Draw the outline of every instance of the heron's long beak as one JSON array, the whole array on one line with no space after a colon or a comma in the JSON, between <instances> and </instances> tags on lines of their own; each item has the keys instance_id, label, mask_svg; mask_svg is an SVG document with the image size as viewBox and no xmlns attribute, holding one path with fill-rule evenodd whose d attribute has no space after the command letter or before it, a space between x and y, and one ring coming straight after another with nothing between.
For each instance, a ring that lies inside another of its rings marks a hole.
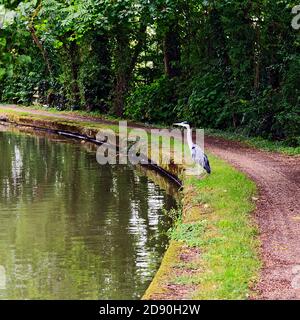
<instances>
[{"instance_id":1,"label":"heron's long beak","mask_svg":"<svg viewBox=\"0 0 300 320\"><path fill-rule=\"evenodd\" d=\"M174 123L173 126L182 126L182 123Z\"/></svg>"}]
</instances>

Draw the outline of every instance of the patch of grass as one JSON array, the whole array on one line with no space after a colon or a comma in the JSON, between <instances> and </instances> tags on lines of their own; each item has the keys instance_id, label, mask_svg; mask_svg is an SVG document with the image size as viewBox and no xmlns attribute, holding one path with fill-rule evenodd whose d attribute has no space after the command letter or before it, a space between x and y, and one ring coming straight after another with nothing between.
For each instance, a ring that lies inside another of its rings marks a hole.
<instances>
[{"instance_id":1,"label":"patch of grass","mask_svg":"<svg viewBox=\"0 0 300 320\"><path fill-rule=\"evenodd\" d=\"M226 139L229 140L242 142L248 145L262 150L267 151L277 152L293 156L300 154L300 146L296 147L287 146L286 141L272 141L264 139L260 137L249 137L236 133L211 129L206 129L205 134Z\"/></svg>"},{"instance_id":2,"label":"patch of grass","mask_svg":"<svg viewBox=\"0 0 300 320\"><path fill-rule=\"evenodd\" d=\"M182 210L178 210L178 218L173 228L169 232L171 239L171 248L175 242L178 249L170 249L173 254L171 260L168 252L167 255L168 259L164 259L158 273L148 291L148 298L172 285L187 289L188 299L209 299L222 300L247 299L251 291L251 287L257 279L261 265L259 257L259 247L258 232L251 215L255 207L252 198L257 193L255 184L244 175L214 156L210 155L211 164L214 172L205 179L189 178L184 179L185 186ZM191 218L197 210L197 219ZM176 216L172 211L172 217ZM208 206L209 212L205 211Z\"/></svg>"},{"instance_id":3,"label":"patch of grass","mask_svg":"<svg viewBox=\"0 0 300 320\"><path fill-rule=\"evenodd\" d=\"M53 112L54 115L52 116L40 114L35 114L28 112L24 111L4 109L0 109L0 114L5 114L9 116L11 120L15 120L18 122L24 120L32 120L32 122L37 121L44 121L62 126L73 127L75 131L77 128L94 129L98 130L103 129L110 129L117 132L119 128L117 124L108 124L99 122L77 120L75 119L70 120L59 117L55 117L55 112ZM62 113L56 110L57 112Z\"/></svg>"},{"instance_id":4,"label":"patch of grass","mask_svg":"<svg viewBox=\"0 0 300 320\"><path fill-rule=\"evenodd\" d=\"M199 275L189 274L184 274L186 275L181 275L175 278L174 284L181 285L197 285L199 282L198 277L199 279Z\"/></svg>"},{"instance_id":5,"label":"patch of grass","mask_svg":"<svg viewBox=\"0 0 300 320\"><path fill-rule=\"evenodd\" d=\"M193 247L201 246L203 242L203 236L205 232L207 225L207 220L203 220L196 223L183 223L182 221L178 222L177 223L175 228L171 231L170 235L171 239L178 241L185 242L188 246Z\"/></svg>"},{"instance_id":6,"label":"patch of grass","mask_svg":"<svg viewBox=\"0 0 300 320\"><path fill-rule=\"evenodd\" d=\"M186 183L196 189L198 194L205 199L206 204L212 207L212 212L205 216L205 220L200 221L196 224L206 225L199 229L195 227L194 232L190 232L188 236L184 236L185 232L181 232L180 240L188 245L199 246L202 253L203 272L191 281L199 286L192 298L199 299L247 299L251 284L257 278L258 272L261 266L258 254L258 250L257 229L252 221L251 214L254 208L251 198L256 192L256 185L243 174L237 171L216 157L210 156L213 170L213 174L202 180L193 179L189 179ZM188 225L179 229L185 231L190 227ZM201 232L195 232L195 230L201 230Z\"/></svg>"},{"instance_id":7,"label":"patch of grass","mask_svg":"<svg viewBox=\"0 0 300 320\"><path fill-rule=\"evenodd\" d=\"M52 107L48 107L40 105L35 105L28 107L31 109L45 111L55 114L75 115L84 117L95 118L104 119L102 120L116 121L121 120L121 119L114 116L110 116L109 114L103 114L98 111L93 111L73 110L59 110L56 108Z\"/></svg>"},{"instance_id":8,"label":"patch of grass","mask_svg":"<svg viewBox=\"0 0 300 320\"><path fill-rule=\"evenodd\" d=\"M32 110L43 111L48 112L52 114L59 114L68 116L77 116L84 117L97 120L101 120L111 122L116 122L123 120L127 120L113 115L108 114L104 114L98 111L94 111L74 110L58 110L57 108L39 105L23 106L18 106L21 107L25 109L27 108ZM148 125L144 123L135 121L134 124L147 127ZM154 127L161 128L165 128L165 126L159 125L152 126ZM8 108L9 106L10 105L6 105ZM5 106L5 105L4 103L3 106Z\"/></svg>"}]
</instances>

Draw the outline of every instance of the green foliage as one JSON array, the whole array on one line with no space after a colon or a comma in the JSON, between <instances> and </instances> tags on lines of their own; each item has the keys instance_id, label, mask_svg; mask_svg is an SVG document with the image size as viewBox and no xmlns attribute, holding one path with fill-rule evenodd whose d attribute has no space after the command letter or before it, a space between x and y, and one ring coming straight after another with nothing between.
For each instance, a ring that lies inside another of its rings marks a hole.
<instances>
[{"instance_id":1,"label":"green foliage","mask_svg":"<svg viewBox=\"0 0 300 320\"><path fill-rule=\"evenodd\" d=\"M176 100L176 84L175 80L170 80L164 77L163 77L150 84L139 87L128 97L127 102L127 107L125 113L126 116L134 120L140 121L144 121L154 123L170 123L176 116L175 106Z\"/></svg>"},{"instance_id":2,"label":"green foliage","mask_svg":"<svg viewBox=\"0 0 300 320\"><path fill-rule=\"evenodd\" d=\"M221 1L177 1L155 0L150 2L146 0L75 0L69 1L47 0L26 0L20 1L2 1L0 7L0 100L8 102L32 103L33 88L38 87L41 95L40 103L61 109L79 109L129 117L134 120L168 124L179 119L187 120L195 126L235 131L248 135L283 141L292 146L299 146L299 84L298 77L300 69L299 32L291 28L291 9L298 2L289 0Z\"/></svg>"},{"instance_id":3,"label":"green foliage","mask_svg":"<svg viewBox=\"0 0 300 320\"><path fill-rule=\"evenodd\" d=\"M220 75L213 72L207 72L201 76L197 75L187 85L187 90L183 94L183 99L178 101L179 118L185 119L197 126L203 127L209 127L211 126L224 128L229 121L230 121L231 113L228 97L224 93L224 84L220 78Z\"/></svg>"}]
</instances>

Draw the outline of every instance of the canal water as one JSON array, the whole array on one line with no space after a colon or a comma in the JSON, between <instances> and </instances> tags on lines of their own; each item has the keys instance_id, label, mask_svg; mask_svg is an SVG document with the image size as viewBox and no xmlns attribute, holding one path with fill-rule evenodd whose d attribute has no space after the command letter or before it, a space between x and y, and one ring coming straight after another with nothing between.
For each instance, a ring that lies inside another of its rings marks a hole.
<instances>
[{"instance_id":1,"label":"canal water","mask_svg":"<svg viewBox=\"0 0 300 320\"><path fill-rule=\"evenodd\" d=\"M0 130L0 299L140 299L157 270L168 243L167 231L171 223L164 211L176 206L175 195L175 188L170 188L166 181L155 174L147 174L147 170L121 165L99 165L96 160L96 146L40 132L33 134L2 126Z\"/></svg>"}]
</instances>

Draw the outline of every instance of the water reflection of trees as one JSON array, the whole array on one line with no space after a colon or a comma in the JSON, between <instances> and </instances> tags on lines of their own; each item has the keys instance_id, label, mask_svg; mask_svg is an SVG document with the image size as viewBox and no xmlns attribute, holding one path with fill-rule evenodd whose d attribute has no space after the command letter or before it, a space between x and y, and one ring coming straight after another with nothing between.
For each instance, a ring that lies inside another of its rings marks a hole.
<instances>
[{"instance_id":1,"label":"water reflection of trees","mask_svg":"<svg viewBox=\"0 0 300 320\"><path fill-rule=\"evenodd\" d=\"M172 198L166 195L146 177L137 173L127 166L100 166L96 163L94 151L84 151L80 144L62 143L54 143L43 137L13 134L0 132L0 193L0 264L6 268L7 276L7 289L0 292L0 296L8 298L135 298L141 294L155 271L166 241L166 221L161 214L161 208L174 205Z\"/></svg>"}]
</instances>

